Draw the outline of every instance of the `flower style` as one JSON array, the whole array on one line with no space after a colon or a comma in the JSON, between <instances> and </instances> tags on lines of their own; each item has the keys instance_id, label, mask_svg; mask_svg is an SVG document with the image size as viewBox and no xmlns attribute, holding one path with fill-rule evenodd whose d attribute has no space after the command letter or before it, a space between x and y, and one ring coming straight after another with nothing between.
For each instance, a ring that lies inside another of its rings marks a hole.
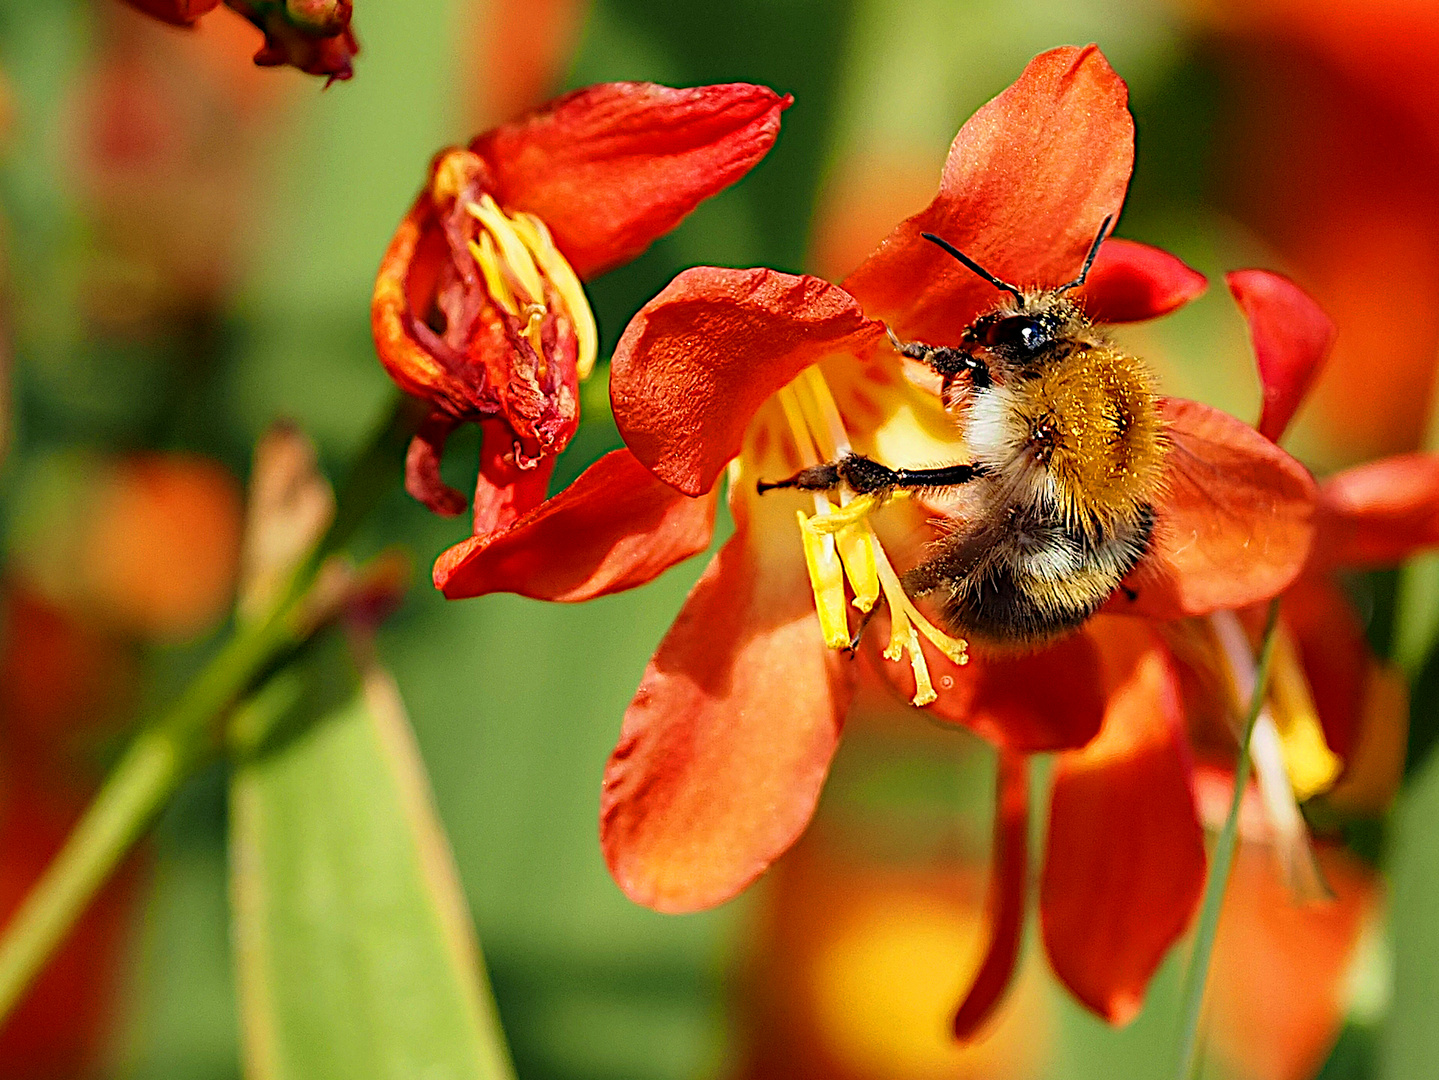
<instances>
[{"instance_id":1,"label":"flower style","mask_svg":"<svg viewBox=\"0 0 1439 1080\"><path fill-rule=\"evenodd\" d=\"M1130 815L1136 798L1168 799L1194 821L1178 712L1154 707L1173 687L1144 620L1105 616L1046 651L1026 656L972 654L924 615L901 588L892 557L934 531L918 499L896 499L877 509L783 490L759 496L755 482L780 478L851 448L889 464L947 462L963 456L962 436L936 393L892 351L886 331L931 344L953 343L994 297L991 287L948 261L919 237L934 231L1007 280L1056 283L1072 278L1104 217L1118 213L1132 164L1133 134L1124 85L1096 50L1070 48L1037 57L1017 83L967 122L954 143L935 203L900 227L842 286L768 270L695 269L682 274L632 320L615 354L610 395L627 448L604 457L565 491L477 544L465 572L445 583L451 597L506 590L551 600L579 600L639 584L708 544L719 476L727 474L736 531L698 582L643 678L608 768L602 801L602 842L614 877L631 898L667 912L705 908L736 895L794 841L812 815L860 665L842 655L850 637L844 606L884 608L868 638L888 645L879 670L938 718L964 724L1013 754L1085 745L1108 720L1108 753L1123 762L1131 749L1153 754L1161 771L1136 770L1117 806ZM1160 399L1171 446L1168 485L1132 611L1164 620L1253 603L1290 585L1309 548L1314 487L1305 470L1250 427L1197 403ZM1173 309L1201 290L1203 279L1171 257L1142 245L1112 240L1104 246L1081 295L1090 313L1105 321L1145 318ZM1187 894L1174 926L1157 933L1166 948L1193 910ZM1008 975L995 967L985 985L1002 990ZM1202 878L1203 849L1196 822L1192 837ZM1118 830L1139 837L1132 816Z\"/></svg>"},{"instance_id":2,"label":"flower style","mask_svg":"<svg viewBox=\"0 0 1439 1080\"><path fill-rule=\"evenodd\" d=\"M373 332L381 360L400 388L431 403L432 411L409 449L406 490L439 514L462 514L466 499L439 479L439 462L447 436L461 422L484 425L481 468L473 506L475 538L444 553L434 570L437 586L452 594L471 573L470 563L483 540L544 499L554 457L567 444L578 424L578 384L596 363L598 331L581 283L638 256L653 240L676 226L697 204L741 178L766 154L777 136L780 114L792 101L764 87L740 84L675 89L644 83L614 83L582 89L435 157L425 187L397 231L378 273L372 309Z\"/></svg>"}]
</instances>

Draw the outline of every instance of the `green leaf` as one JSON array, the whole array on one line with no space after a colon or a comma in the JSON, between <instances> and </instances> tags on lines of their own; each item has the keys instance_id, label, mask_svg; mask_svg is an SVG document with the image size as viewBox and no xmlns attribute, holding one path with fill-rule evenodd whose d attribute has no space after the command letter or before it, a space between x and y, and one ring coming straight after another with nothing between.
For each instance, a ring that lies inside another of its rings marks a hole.
<instances>
[{"instance_id":1,"label":"green leaf","mask_svg":"<svg viewBox=\"0 0 1439 1080\"><path fill-rule=\"evenodd\" d=\"M238 767L232 783L231 870L246 1072L254 1080L511 1078L512 1070L455 870L397 689L387 673L369 664L359 681L347 678L315 719ZM285 673L255 699L232 731L249 731L251 744L298 700L293 679Z\"/></svg>"}]
</instances>

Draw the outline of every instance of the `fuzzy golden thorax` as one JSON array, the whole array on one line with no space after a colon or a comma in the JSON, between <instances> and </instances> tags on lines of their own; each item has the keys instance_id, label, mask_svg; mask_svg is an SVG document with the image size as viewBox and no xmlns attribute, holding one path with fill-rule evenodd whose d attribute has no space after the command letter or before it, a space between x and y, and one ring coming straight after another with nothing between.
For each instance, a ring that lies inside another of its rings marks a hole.
<instances>
[{"instance_id":1,"label":"fuzzy golden thorax","mask_svg":"<svg viewBox=\"0 0 1439 1080\"><path fill-rule=\"evenodd\" d=\"M1118 349L1075 303L1054 292L1027 293L1022 307L1008 307L976 322L972 331L989 362L994 384L972 395L966 407L966 435L977 461L983 461L1020 502L1050 501L1070 521L1092 531L1135 516L1157 496L1161 483L1164 449L1162 426L1155 403L1152 377L1144 363ZM1034 320L1042 329L1037 348L1017 349L1004 340L1004 330L1019 316Z\"/></svg>"}]
</instances>

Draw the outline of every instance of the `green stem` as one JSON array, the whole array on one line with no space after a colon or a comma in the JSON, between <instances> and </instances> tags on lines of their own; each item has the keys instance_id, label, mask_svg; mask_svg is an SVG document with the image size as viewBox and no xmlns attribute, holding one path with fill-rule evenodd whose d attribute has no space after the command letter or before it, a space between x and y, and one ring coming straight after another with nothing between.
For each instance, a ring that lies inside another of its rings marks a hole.
<instances>
[{"instance_id":1,"label":"green stem","mask_svg":"<svg viewBox=\"0 0 1439 1080\"><path fill-rule=\"evenodd\" d=\"M310 622L298 617L313 579L325 556L340 548L399 477L404 446L419 420L420 406L404 398L354 463L339 496L336 517L326 535L300 565L266 617L238 625L232 637L170 708L144 727L110 773L95 799L0 936L0 1022L6 1017L132 845L143 834L183 780L212 756L218 745L216 721L251 688L258 676L304 639Z\"/></svg>"},{"instance_id":2,"label":"green stem","mask_svg":"<svg viewBox=\"0 0 1439 1080\"><path fill-rule=\"evenodd\" d=\"M1237 844L1239 813L1252 768L1248 745L1264 702L1278 624L1279 603L1277 597L1270 604L1252 693L1240 743L1232 796L1227 816L1213 851L1193 947L1184 980L1178 1080L1193 1080L1201 1065L1199 1032L1204 994L1224 896Z\"/></svg>"}]
</instances>

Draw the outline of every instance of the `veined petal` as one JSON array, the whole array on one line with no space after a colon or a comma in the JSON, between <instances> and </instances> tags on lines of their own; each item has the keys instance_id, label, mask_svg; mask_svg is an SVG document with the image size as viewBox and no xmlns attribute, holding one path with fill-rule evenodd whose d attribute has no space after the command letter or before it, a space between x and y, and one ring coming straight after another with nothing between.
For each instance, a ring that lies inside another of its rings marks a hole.
<instances>
[{"instance_id":1,"label":"veined petal","mask_svg":"<svg viewBox=\"0 0 1439 1080\"><path fill-rule=\"evenodd\" d=\"M1289 279L1269 271L1255 269L1230 272L1225 278L1248 323L1263 391L1262 411L1257 427L1266 438L1278 441L1310 388L1333 344L1337 328L1315 301Z\"/></svg>"},{"instance_id":2,"label":"veined petal","mask_svg":"<svg viewBox=\"0 0 1439 1080\"><path fill-rule=\"evenodd\" d=\"M1193 401L1161 397L1158 404L1170 444L1166 467L1166 489L1155 507L1157 520L1151 549L1127 581L1137 598L1119 592L1106 607L1108 611L1169 619L1243 607L1283 592L1305 565L1313 536L1317 490L1304 467L1252 428L1229 415Z\"/></svg>"},{"instance_id":3,"label":"veined petal","mask_svg":"<svg viewBox=\"0 0 1439 1080\"><path fill-rule=\"evenodd\" d=\"M998 766L995 818L987 915L990 927L990 940L986 955L954 1017L952 1027L955 1038L965 1042L978 1034L1007 990L1013 976L1022 941L1028 876L1028 758L1012 752L1000 751Z\"/></svg>"},{"instance_id":4,"label":"veined petal","mask_svg":"<svg viewBox=\"0 0 1439 1080\"><path fill-rule=\"evenodd\" d=\"M1096 47L1054 49L1033 59L1017 82L967 120L952 145L936 199L927 209L902 223L843 284L871 315L887 322L902 338L940 344L955 344L965 326L998 298L994 289L920 236L927 231L942 237L1000 278L1020 286L1061 284L1076 276L1105 216L1119 214L1133 164L1134 128L1127 106L1127 88Z\"/></svg>"},{"instance_id":5,"label":"veined petal","mask_svg":"<svg viewBox=\"0 0 1439 1080\"><path fill-rule=\"evenodd\" d=\"M540 111L477 137L470 148L488 162L496 183L496 198L502 205L535 213L548 225L560 250L581 278L591 278L640 254L653 240L676 226L697 204L743 177L769 150L778 134L781 113L793 100L764 87L740 83L677 89L647 83L623 82L591 86L561 97Z\"/></svg>"},{"instance_id":6,"label":"veined petal","mask_svg":"<svg viewBox=\"0 0 1439 1080\"><path fill-rule=\"evenodd\" d=\"M1409 454L1383 458L1331 476L1320 485L1319 520L1312 562L1314 569L1382 567L1396 565L1418 551L1439 544L1439 454Z\"/></svg>"},{"instance_id":7,"label":"veined petal","mask_svg":"<svg viewBox=\"0 0 1439 1080\"><path fill-rule=\"evenodd\" d=\"M1084 285L1072 294L1081 301L1087 314L1098 323L1118 323L1142 321L1168 314L1201 295L1208 285L1205 276L1163 250L1131 240L1116 238L1104 241Z\"/></svg>"},{"instance_id":8,"label":"veined petal","mask_svg":"<svg viewBox=\"0 0 1439 1080\"><path fill-rule=\"evenodd\" d=\"M729 460L738 453L746 426L763 402L812 364L832 353L865 351L884 338L883 325L865 317L853 297L839 287L815 277L790 275L763 268L745 270L699 267L681 273L631 320L615 351L611 374L611 398L617 425L634 455L667 483L692 496L708 491Z\"/></svg>"},{"instance_id":9,"label":"veined petal","mask_svg":"<svg viewBox=\"0 0 1439 1080\"><path fill-rule=\"evenodd\" d=\"M632 900L658 910L676 912L704 909L732 898L763 872L798 836L810 819L840 733L851 692L849 662L823 643L788 502L755 502L755 522L737 512L737 530L700 579L648 667L624 721L620 740L607 765L601 804L601 845L615 881Z\"/></svg>"},{"instance_id":10,"label":"veined petal","mask_svg":"<svg viewBox=\"0 0 1439 1080\"><path fill-rule=\"evenodd\" d=\"M1126 1023L1138 1012L1148 981L1174 941L1185 931L1204 887L1206 856L1190 781L1190 760L1183 733L1178 683L1163 645L1142 624L1100 619L1093 629L1103 648L1109 704L1100 735L1085 748L1060 755L1056 766L1040 899L1042 934L1055 972L1082 1003L1112 1023Z\"/></svg>"},{"instance_id":11,"label":"veined petal","mask_svg":"<svg viewBox=\"0 0 1439 1080\"><path fill-rule=\"evenodd\" d=\"M519 518L511 527L496 534L478 535L446 551L435 564L435 584L451 599L502 591L553 601L581 601L647 583L671 566L706 549L713 529L715 497L688 498L659 481L626 451L621 449L603 457L559 494Z\"/></svg>"}]
</instances>

